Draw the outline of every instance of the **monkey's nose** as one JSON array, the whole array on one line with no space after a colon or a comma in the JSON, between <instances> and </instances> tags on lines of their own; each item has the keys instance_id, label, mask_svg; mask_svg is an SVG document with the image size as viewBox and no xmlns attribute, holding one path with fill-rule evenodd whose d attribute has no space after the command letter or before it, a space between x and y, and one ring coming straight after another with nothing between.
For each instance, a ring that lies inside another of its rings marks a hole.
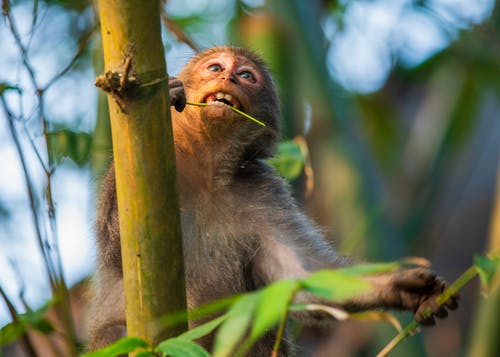
<instances>
[{"instance_id":1,"label":"monkey's nose","mask_svg":"<svg viewBox=\"0 0 500 357\"><path fill-rule=\"evenodd\" d=\"M239 83L238 78L234 73L230 73L226 76L224 76L224 79L227 80L227 79L231 81L233 83L237 84Z\"/></svg>"}]
</instances>

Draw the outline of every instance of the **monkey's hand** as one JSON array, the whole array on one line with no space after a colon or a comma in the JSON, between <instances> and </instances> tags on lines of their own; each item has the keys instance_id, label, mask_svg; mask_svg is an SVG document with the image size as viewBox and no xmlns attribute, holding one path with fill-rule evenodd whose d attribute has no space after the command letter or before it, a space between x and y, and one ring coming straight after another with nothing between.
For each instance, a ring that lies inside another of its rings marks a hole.
<instances>
[{"instance_id":1,"label":"monkey's hand","mask_svg":"<svg viewBox=\"0 0 500 357\"><path fill-rule=\"evenodd\" d=\"M175 108L178 112L182 112L186 105L186 98L184 89L183 84L180 80L175 77L169 77L169 90L170 102Z\"/></svg>"},{"instance_id":2,"label":"monkey's hand","mask_svg":"<svg viewBox=\"0 0 500 357\"><path fill-rule=\"evenodd\" d=\"M448 314L447 309L453 310L458 307L459 296L456 294L449 298L443 305L439 306L436 301L437 297L446 289L447 285L444 281L429 270L424 268L414 268L410 269L404 269L394 272L373 277L373 282L377 288L382 305L386 307L398 308L413 311L415 316L416 321L422 325L435 325L435 318L446 318Z\"/></svg>"}]
</instances>

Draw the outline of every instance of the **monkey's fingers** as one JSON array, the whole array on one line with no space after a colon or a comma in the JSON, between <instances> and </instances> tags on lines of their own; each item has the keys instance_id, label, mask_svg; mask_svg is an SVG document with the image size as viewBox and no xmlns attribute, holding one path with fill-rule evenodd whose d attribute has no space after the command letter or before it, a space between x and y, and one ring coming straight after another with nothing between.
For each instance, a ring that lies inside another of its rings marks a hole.
<instances>
[{"instance_id":1,"label":"monkey's fingers","mask_svg":"<svg viewBox=\"0 0 500 357\"><path fill-rule=\"evenodd\" d=\"M434 326L435 324L435 320L433 315L431 314L429 315L424 317L424 315L415 315L415 319L418 323L419 325L426 326Z\"/></svg>"},{"instance_id":2,"label":"monkey's fingers","mask_svg":"<svg viewBox=\"0 0 500 357\"><path fill-rule=\"evenodd\" d=\"M455 310L457 309L459 305L460 295L457 293L456 293L447 300L444 304L447 308L451 310Z\"/></svg>"},{"instance_id":3,"label":"monkey's fingers","mask_svg":"<svg viewBox=\"0 0 500 357\"><path fill-rule=\"evenodd\" d=\"M422 302L419 305L415 313L415 318L418 323L425 326L430 326L435 324L435 317L442 319L448 317L448 312L444 306L439 306L436 301L436 295L427 298Z\"/></svg>"},{"instance_id":4,"label":"monkey's fingers","mask_svg":"<svg viewBox=\"0 0 500 357\"><path fill-rule=\"evenodd\" d=\"M186 98L184 89L182 81L181 81L175 77L169 77L169 93L171 105L173 105L178 112L182 112L186 105Z\"/></svg>"},{"instance_id":5,"label":"monkey's fingers","mask_svg":"<svg viewBox=\"0 0 500 357\"><path fill-rule=\"evenodd\" d=\"M445 302L441 305L437 304L437 299L440 294L441 293L437 292L430 296L422 298L415 312L415 318L418 323L425 326L434 325L435 321L434 318L445 319L448 315L448 310L455 310L458 306L459 295L455 294L452 296Z\"/></svg>"}]
</instances>

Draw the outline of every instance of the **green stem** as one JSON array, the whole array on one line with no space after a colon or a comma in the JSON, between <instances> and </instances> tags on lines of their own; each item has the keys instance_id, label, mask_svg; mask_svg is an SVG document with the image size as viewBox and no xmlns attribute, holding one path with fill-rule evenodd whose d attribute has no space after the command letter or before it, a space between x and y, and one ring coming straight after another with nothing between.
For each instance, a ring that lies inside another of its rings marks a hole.
<instances>
[{"instance_id":1,"label":"green stem","mask_svg":"<svg viewBox=\"0 0 500 357\"><path fill-rule=\"evenodd\" d=\"M290 311L290 306L292 303L294 299L296 294L298 293L301 288L297 287L290 296L288 302L288 307L285 314L282 317L277 331L276 338L271 357L277 357L279 351L285 328L287 319Z\"/></svg>"},{"instance_id":2,"label":"green stem","mask_svg":"<svg viewBox=\"0 0 500 357\"><path fill-rule=\"evenodd\" d=\"M266 126L267 125L263 122L240 110L232 106L228 106L232 111L241 115L253 121L262 126ZM207 103L202 103L190 102L186 102L186 104L191 105L203 107L210 105Z\"/></svg>"},{"instance_id":3,"label":"green stem","mask_svg":"<svg viewBox=\"0 0 500 357\"><path fill-rule=\"evenodd\" d=\"M446 301L455 294L466 284L475 277L478 273L476 266L472 266L468 269L459 277L441 294L437 297L436 301L439 306L443 305ZM414 320L409 324L397 335L375 356L378 357L384 357L388 355L402 340L411 335L414 330L418 328L419 324ZM432 312L431 310L427 310L423 315L426 317L430 316Z\"/></svg>"},{"instance_id":4,"label":"green stem","mask_svg":"<svg viewBox=\"0 0 500 357\"><path fill-rule=\"evenodd\" d=\"M290 310L287 310L287 311L283 316L280 322L276 336L275 344L274 344L272 353L271 357L277 356L280 348L281 341L283 337L285 327L288 316L288 311Z\"/></svg>"}]
</instances>

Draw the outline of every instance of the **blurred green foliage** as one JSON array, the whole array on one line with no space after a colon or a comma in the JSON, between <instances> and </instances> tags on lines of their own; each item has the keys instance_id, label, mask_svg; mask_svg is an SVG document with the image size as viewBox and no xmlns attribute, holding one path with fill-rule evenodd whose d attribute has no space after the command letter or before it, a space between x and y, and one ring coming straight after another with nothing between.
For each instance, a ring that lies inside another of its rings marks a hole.
<instances>
[{"instance_id":1,"label":"blurred green foliage","mask_svg":"<svg viewBox=\"0 0 500 357\"><path fill-rule=\"evenodd\" d=\"M17 316L18 321L7 324L0 329L0 347L8 345L21 337L28 329L32 329L44 335L48 335L54 331L54 328L50 321L45 316L49 307L54 304L50 302L45 304L41 307L35 310L24 313Z\"/></svg>"},{"instance_id":2,"label":"blurred green foliage","mask_svg":"<svg viewBox=\"0 0 500 357\"><path fill-rule=\"evenodd\" d=\"M82 132L78 132L67 129L56 130L48 133L52 148L51 154L53 155L52 160L60 163L61 159L66 157L72 159L77 165L81 166L89 162L92 138L90 134Z\"/></svg>"},{"instance_id":3,"label":"blurred green foliage","mask_svg":"<svg viewBox=\"0 0 500 357\"><path fill-rule=\"evenodd\" d=\"M268 163L278 171L286 180L291 181L297 178L302 172L305 162L305 157L299 145L293 141L284 141L278 144L278 148L277 155L274 157L268 160Z\"/></svg>"}]
</instances>

